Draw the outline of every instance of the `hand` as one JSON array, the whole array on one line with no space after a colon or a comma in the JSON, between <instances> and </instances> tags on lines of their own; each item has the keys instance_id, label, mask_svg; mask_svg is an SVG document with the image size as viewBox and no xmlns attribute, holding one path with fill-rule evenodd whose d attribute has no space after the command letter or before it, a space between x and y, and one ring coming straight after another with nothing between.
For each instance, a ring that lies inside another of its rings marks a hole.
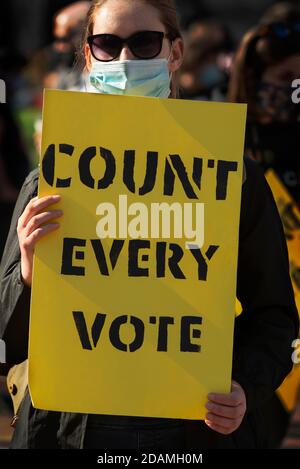
<instances>
[{"instance_id":1,"label":"hand","mask_svg":"<svg viewBox=\"0 0 300 469\"><path fill-rule=\"evenodd\" d=\"M207 396L209 400L205 407L210 411L206 415L205 423L212 429L221 434L227 435L238 429L242 421L246 411L246 397L243 389L237 382L233 381L232 382L231 394L211 393Z\"/></svg>"},{"instance_id":2,"label":"hand","mask_svg":"<svg viewBox=\"0 0 300 469\"><path fill-rule=\"evenodd\" d=\"M60 210L45 211L49 206L59 202L61 197L58 194L53 196L47 196L40 199L37 197L33 199L28 203L18 221L17 231L21 254L21 273L23 283L29 287L31 286L34 249L37 241L47 234L55 230L59 227L59 223L47 223L61 216L64 213Z\"/></svg>"}]
</instances>

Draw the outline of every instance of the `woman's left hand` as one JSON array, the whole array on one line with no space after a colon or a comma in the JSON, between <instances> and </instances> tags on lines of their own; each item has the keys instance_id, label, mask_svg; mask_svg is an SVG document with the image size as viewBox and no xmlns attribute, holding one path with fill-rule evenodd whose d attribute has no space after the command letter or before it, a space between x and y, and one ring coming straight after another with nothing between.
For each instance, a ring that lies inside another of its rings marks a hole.
<instances>
[{"instance_id":1,"label":"woman's left hand","mask_svg":"<svg viewBox=\"0 0 300 469\"><path fill-rule=\"evenodd\" d=\"M210 393L208 396L209 401L207 402L206 407L209 411L206 415L205 423L213 430L219 433L226 435L231 433L238 429L242 421L246 411L246 397L243 389L236 381L232 381L231 393L227 394L215 393Z\"/></svg>"}]
</instances>

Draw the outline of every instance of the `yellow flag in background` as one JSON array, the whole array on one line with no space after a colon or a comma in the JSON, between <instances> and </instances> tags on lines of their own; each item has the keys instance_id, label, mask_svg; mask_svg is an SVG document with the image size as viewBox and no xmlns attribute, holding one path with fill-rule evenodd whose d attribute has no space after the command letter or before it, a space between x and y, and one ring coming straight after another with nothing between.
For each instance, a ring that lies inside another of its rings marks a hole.
<instances>
[{"instance_id":1,"label":"yellow flag in background","mask_svg":"<svg viewBox=\"0 0 300 469\"><path fill-rule=\"evenodd\" d=\"M290 272L294 290L296 305L299 313L300 311L300 212L297 205L288 192L274 171L270 169L265 175L271 189L279 211L283 225L287 242L290 266ZM300 386L300 365L294 365L292 372L287 377L277 391L283 403L289 412L295 408L297 402Z\"/></svg>"},{"instance_id":2,"label":"yellow flag in background","mask_svg":"<svg viewBox=\"0 0 300 469\"><path fill-rule=\"evenodd\" d=\"M42 154L40 165L39 197L58 193L63 197L58 205L64 212L60 229L40 241L35 252L31 305L29 372L30 391L35 407L52 410L104 414L195 419L203 419L208 392L230 392L238 242L246 105L241 105L111 96L74 92L46 91L44 106Z\"/></svg>"}]
</instances>

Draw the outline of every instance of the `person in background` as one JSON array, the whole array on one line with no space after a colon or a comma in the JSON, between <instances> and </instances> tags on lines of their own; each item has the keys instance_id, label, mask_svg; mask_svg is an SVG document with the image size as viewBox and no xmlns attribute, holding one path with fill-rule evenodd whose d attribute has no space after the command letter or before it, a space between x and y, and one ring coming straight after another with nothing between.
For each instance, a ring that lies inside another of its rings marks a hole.
<instances>
[{"instance_id":1,"label":"person in background","mask_svg":"<svg viewBox=\"0 0 300 469\"><path fill-rule=\"evenodd\" d=\"M2 58L12 64L11 58L18 59L20 63L26 64L36 52L50 44L53 39L52 25L53 17L58 11L74 2L74 0L9 0L9 2L2 2L1 6L0 27L0 49L2 53Z\"/></svg>"},{"instance_id":2,"label":"person in background","mask_svg":"<svg viewBox=\"0 0 300 469\"><path fill-rule=\"evenodd\" d=\"M90 1L79 1L68 6L59 11L55 16L53 30L54 35L53 52L54 57L60 58L61 66L57 68L58 74L58 82L56 87L60 89L71 90L78 90L82 89L84 82L82 75L81 64L77 52L80 48L82 36L82 32L91 3ZM53 85L49 87L55 87Z\"/></svg>"},{"instance_id":3,"label":"person in background","mask_svg":"<svg viewBox=\"0 0 300 469\"><path fill-rule=\"evenodd\" d=\"M8 233L15 204L21 187L30 170L30 164L28 154L32 153L23 143L21 135L23 129L19 127L14 114L15 109L37 108L41 110L43 88L77 89L82 87L81 74L74 66L76 59L76 51L79 46L82 28L90 5L90 1L55 0L12 0L3 3L0 19L0 78L5 79L7 86L7 104L0 106L0 261ZM33 138L37 156L40 152L41 138L41 120L35 123ZM7 392L0 382L0 402L10 402ZM0 375L6 376L11 366L0 363ZM28 122L28 117L22 120ZM31 156L30 160L35 159Z\"/></svg>"},{"instance_id":4,"label":"person in background","mask_svg":"<svg viewBox=\"0 0 300 469\"><path fill-rule=\"evenodd\" d=\"M90 7L90 1L79 1L64 8L57 12L54 18L53 34L54 36L54 45L56 49L62 52L69 52L73 45L77 50L78 46L77 40L78 36L78 30L82 31L83 26Z\"/></svg>"},{"instance_id":5,"label":"person in background","mask_svg":"<svg viewBox=\"0 0 300 469\"><path fill-rule=\"evenodd\" d=\"M300 207L300 160L299 156L300 112L300 105L294 104L292 100L292 84L293 80L300 77L300 16L295 7L287 4L277 6L267 12L260 25L246 34L237 52L232 71L229 88L229 102L243 102L248 104L248 117L246 137L246 153L258 162L264 170L273 169L293 199L295 204ZM262 408L262 415L265 423L261 431L261 438L264 442L264 447L275 448L280 446L286 434L292 413L292 407L285 404L284 394L297 395L300 389L299 374L294 367L291 377L285 387L280 389L280 393L276 393ZM294 388L290 394L289 385ZM272 237L272 230L270 230L270 240ZM283 218L285 229L286 224Z\"/></svg>"},{"instance_id":6,"label":"person in background","mask_svg":"<svg viewBox=\"0 0 300 469\"><path fill-rule=\"evenodd\" d=\"M229 73L231 62L233 45L229 33L224 26L214 23L194 22L185 35L186 47L186 52L180 75L181 98L189 99L224 101L227 94L227 89Z\"/></svg>"},{"instance_id":7,"label":"person in background","mask_svg":"<svg viewBox=\"0 0 300 469\"><path fill-rule=\"evenodd\" d=\"M246 34L236 55L235 63L230 82L229 101L234 102L248 102L248 120L246 144L246 151L261 164L265 170L273 168L295 201L300 205L300 163L299 152L300 106L292 101L292 82L300 77L300 13L292 20L262 24Z\"/></svg>"},{"instance_id":8,"label":"person in background","mask_svg":"<svg viewBox=\"0 0 300 469\"><path fill-rule=\"evenodd\" d=\"M268 8L266 10L262 15L260 19L259 24L269 24L273 23L292 22L299 19L299 4L298 0L293 1L280 1L275 3Z\"/></svg>"},{"instance_id":9,"label":"person in background","mask_svg":"<svg viewBox=\"0 0 300 469\"><path fill-rule=\"evenodd\" d=\"M19 89L16 101L20 104L25 102L28 106L32 106L41 112L43 103L43 93L45 88L53 89L74 90L81 90L84 86L84 80L82 76L81 64L77 57L77 52L80 47L83 26L86 19L87 12L90 6L90 1L78 1L58 11L54 17L53 22L53 31L54 41L48 46L44 48L35 54L28 65L23 71L24 84L24 88ZM39 156L41 141L41 115L35 121L33 125L33 135L35 154Z\"/></svg>"}]
</instances>

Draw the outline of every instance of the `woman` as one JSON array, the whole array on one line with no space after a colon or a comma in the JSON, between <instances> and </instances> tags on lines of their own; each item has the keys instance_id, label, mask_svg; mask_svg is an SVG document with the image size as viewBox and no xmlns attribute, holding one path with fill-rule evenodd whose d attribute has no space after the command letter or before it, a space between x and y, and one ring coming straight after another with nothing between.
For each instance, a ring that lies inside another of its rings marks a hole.
<instances>
[{"instance_id":1,"label":"woman","mask_svg":"<svg viewBox=\"0 0 300 469\"><path fill-rule=\"evenodd\" d=\"M230 90L229 101L234 102L248 102L248 118L246 138L246 152L250 155L266 170L273 169L295 202L300 208L300 170L299 155L300 107L292 101L292 82L300 76L300 16L299 9L287 4L275 6L265 17L264 24L254 29L246 35L237 53L230 84ZM299 371L294 369L284 387L280 388L279 395L275 394L264 406L265 423L270 422L270 430L266 435L265 445L269 447L279 447L287 431L294 404L293 397L297 395L299 390ZM291 223L288 212L283 220L287 237L293 236L290 230L292 226L296 226L297 218ZM293 215L292 209L290 215L291 219Z\"/></svg>"},{"instance_id":2,"label":"woman","mask_svg":"<svg viewBox=\"0 0 300 469\"><path fill-rule=\"evenodd\" d=\"M186 33L185 38L186 52L180 75L181 97L187 99L217 101L224 101L227 94L228 82L233 46L232 40L229 32L223 24L198 21L193 24Z\"/></svg>"},{"instance_id":3,"label":"woman","mask_svg":"<svg viewBox=\"0 0 300 469\"><path fill-rule=\"evenodd\" d=\"M292 82L300 76L300 14L292 21L284 21L261 25L248 33L243 40L237 54L230 85L229 100L233 102L246 102L248 106L248 118L246 138L246 152L262 165L265 170L273 168L291 195L300 207L300 164L298 155L299 151L300 111L299 105L293 102L292 97L293 89Z\"/></svg>"},{"instance_id":4,"label":"woman","mask_svg":"<svg viewBox=\"0 0 300 469\"><path fill-rule=\"evenodd\" d=\"M28 392L22 405L14 436L12 447L111 448L165 449L178 448L257 447L256 436L251 429L261 402L275 390L291 368L290 345L296 335L298 322L289 276L285 242L277 212L273 200L261 174L254 164L247 160L247 179L243 188L241 216L238 285L238 295L245 310L236 323L232 391L228 394L209 394L207 405L208 411L205 422L150 418L72 414L41 411L32 408ZM98 0L93 3L89 14L84 47L87 68L91 83L98 91L164 97L177 95L177 72L182 62L183 44L174 7L171 0ZM27 358L28 321L34 247L40 238L60 227L56 221L63 213L51 210L51 205L59 201L59 197L34 198L37 192L38 172L34 171L27 179L17 203L6 247L1 284L1 334L7 345L7 360L16 363ZM270 225L274 233L272 243L266 241ZM119 79L127 86L119 86L115 78L117 71Z\"/></svg>"}]
</instances>

